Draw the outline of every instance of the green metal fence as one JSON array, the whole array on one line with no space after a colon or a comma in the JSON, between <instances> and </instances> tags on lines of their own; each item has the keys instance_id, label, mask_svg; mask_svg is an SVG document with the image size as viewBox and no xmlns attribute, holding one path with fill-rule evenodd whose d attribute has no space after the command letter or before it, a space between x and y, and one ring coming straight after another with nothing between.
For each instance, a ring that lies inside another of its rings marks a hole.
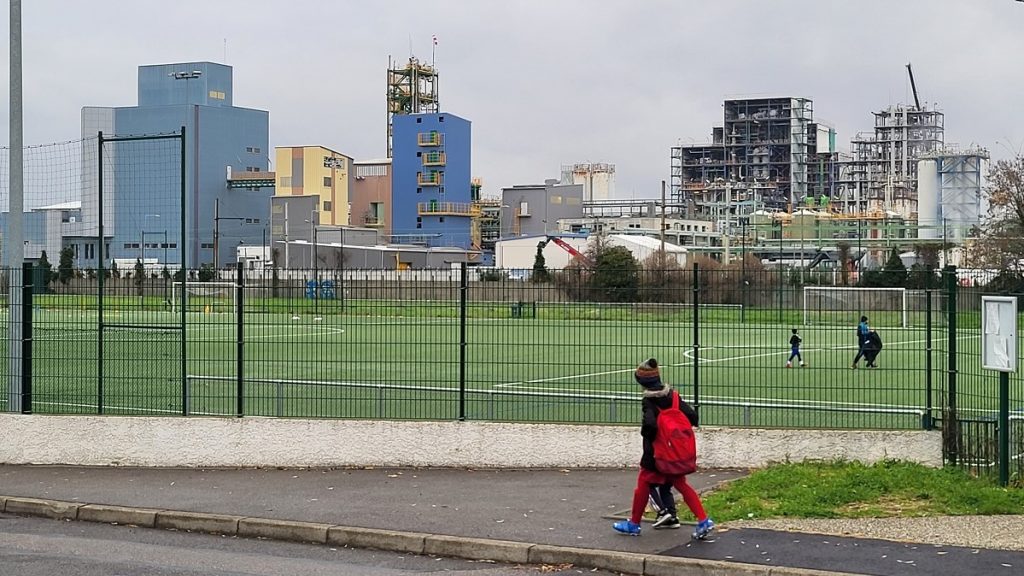
<instances>
[{"instance_id":1,"label":"green metal fence","mask_svg":"<svg viewBox=\"0 0 1024 576\"><path fill-rule=\"evenodd\" d=\"M473 270L399 271L342 270L236 271L215 280L178 282L171 278L105 278L101 300L96 281L85 277L35 287L32 299L31 410L37 413L157 414L397 419L466 419L521 422L635 423L641 392L633 379L634 366L651 356L661 361L663 377L699 409L704 424L729 426L912 429L943 427L948 460L983 474L993 470L998 405L995 378L980 369L979 290L959 288L955 270L935 274L924 288L859 288L769 269L697 268L641 273L602 286L579 270L557 271L548 283L483 278ZM862 315L883 341L876 359L864 358L857 327ZM1021 412L1009 419L1014 474L1022 473ZM1011 407L1024 407L1019 377L1013 376ZM799 336L798 358L790 342Z\"/></svg>"}]
</instances>

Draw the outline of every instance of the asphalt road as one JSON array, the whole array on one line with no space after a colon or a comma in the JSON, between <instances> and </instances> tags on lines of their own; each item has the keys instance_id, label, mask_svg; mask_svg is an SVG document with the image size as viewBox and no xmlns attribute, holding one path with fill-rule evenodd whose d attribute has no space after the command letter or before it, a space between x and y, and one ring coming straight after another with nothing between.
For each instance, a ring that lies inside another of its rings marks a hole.
<instances>
[{"instance_id":1,"label":"asphalt road","mask_svg":"<svg viewBox=\"0 0 1024 576\"><path fill-rule=\"evenodd\" d=\"M217 536L79 522L66 522L36 518L24 518L0 514L0 575L35 576L224 576L275 576L285 574L300 574L304 576L383 576L438 573L469 576L525 576L542 573L540 567L518 566L387 552ZM596 574L608 576L612 573L572 568L542 572L555 575Z\"/></svg>"}]
</instances>

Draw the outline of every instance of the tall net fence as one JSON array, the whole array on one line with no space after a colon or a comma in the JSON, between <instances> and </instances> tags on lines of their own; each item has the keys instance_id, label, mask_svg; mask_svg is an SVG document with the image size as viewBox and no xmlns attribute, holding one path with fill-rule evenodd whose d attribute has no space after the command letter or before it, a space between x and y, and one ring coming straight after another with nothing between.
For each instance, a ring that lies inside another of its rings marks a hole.
<instances>
[{"instance_id":1,"label":"tall net fence","mask_svg":"<svg viewBox=\"0 0 1024 576\"><path fill-rule=\"evenodd\" d=\"M137 411L137 404L120 400L155 395L147 383L153 373L146 366L154 356L168 358L160 370L173 377L174 362L165 343L181 343L181 320L172 316L166 303L169 299L170 277L180 260L182 205L182 169L181 139L179 135L102 139L98 137L24 148L24 212L21 216L25 261L33 264L34 273L26 280L34 291L30 348L12 350L10 341L3 342L9 359L20 353L31 354L31 382L22 385L31 387L35 411L104 413L104 400L112 400L110 407L122 403ZM11 334L8 309L9 277L21 277L21 269L10 264L10 150L4 148L0 157L0 220L0 239L7 266L0 294L4 301L0 321L6 334ZM9 362L3 362L3 386L13 395L20 387L9 380ZM164 276L162 295L147 303L145 292L160 280ZM157 402L163 410L169 403L160 398Z\"/></svg>"},{"instance_id":2,"label":"tall net fence","mask_svg":"<svg viewBox=\"0 0 1024 576\"><path fill-rule=\"evenodd\" d=\"M21 220L23 257L28 261L38 263L35 279L40 284L56 275L63 253L63 235L82 225L82 198L96 181L96 166L86 159L89 149L96 150L97 138L86 139L24 147L23 152L23 214L13 216ZM0 364L0 387L7 393L3 394L3 409L7 407L18 388L9 382L11 360L17 358L20 351L13 348L8 336L12 334L8 306L11 277L21 282L20 262L14 262L11 232L10 147L1 147L0 152L0 251L5 269L0 280L0 326L4 333L3 346L5 358ZM47 344L50 338L60 338L60 330L53 331L44 321L35 326L40 343L36 346L42 355L57 358L60 353ZM75 334L68 334L63 343L70 345L76 343ZM67 269L75 267L72 262Z\"/></svg>"}]
</instances>

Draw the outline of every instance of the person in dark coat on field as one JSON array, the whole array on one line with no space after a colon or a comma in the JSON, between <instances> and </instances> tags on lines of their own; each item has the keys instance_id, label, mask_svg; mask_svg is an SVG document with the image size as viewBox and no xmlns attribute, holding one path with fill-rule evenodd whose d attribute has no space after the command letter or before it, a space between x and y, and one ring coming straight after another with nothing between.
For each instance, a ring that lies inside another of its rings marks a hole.
<instances>
[{"instance_id":1,"label":"person in dark coat on field","mask_svg":"<svg viewBox=\"0 0 1024 576\"><path fill-rule=\"evenodd\" d=\"M864 357L867 363L866 366L869 368L877 368L875 361L883 346L880 335L874 330L870 330L866 338L864 346Z\"/></svg>"},{"instance_id":2,"label":"person in dark coat on field","mask_svg":"<svg viewBox=\"0 0 1024 576\"><path fill-rule=\"evenodd\" d=\"M637 484L633 498L630 519L616 522L612 526L618 532L635 536L641 533L640 522L653 487L668 485L674 486L681 494L685 502L698 521L693 537L697 539L704 539L714 529L714 522L707 516L698 494L686 481L685 476L667 476L658 471L654 456L654 441L658 432L657 420L660 411L672 406L674 390L661 381L659 366L656 359L652 358L639 365L634 375L636 380L643 388L641 433L643 448ZM679 525L673 501L671 510L666 508L655 523L655 527L670 527ZM679 408L695 428L698 424L698 416L695 410L679 397Z\"/></svg>"}]
</instances>

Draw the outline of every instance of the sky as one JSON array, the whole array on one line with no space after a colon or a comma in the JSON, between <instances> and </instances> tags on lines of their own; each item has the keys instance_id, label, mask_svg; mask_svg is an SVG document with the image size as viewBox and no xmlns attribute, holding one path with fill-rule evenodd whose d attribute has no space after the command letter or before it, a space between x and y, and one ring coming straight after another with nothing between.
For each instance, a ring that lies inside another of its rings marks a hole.
<instances>
[{"instance_id":1,"label":"sky","mask_svg":"<svg viewBox=\"0 0 1024 576\"><path fill-rule=\"evenodd\" d=\"M813 98L815 118L836 127L841 150L856 132L871 130L872 111L912 100L905 64L912 63L920 98L945 112L946 142L986 146L997 160L1024 148L1024 33L1024 3L1011 0L587 0L433 0L429 1L229 0L28 0L23 2L24 119L26 145L79 138L82 106L134 106L138 65L209 60L234 67L234 105L270 110L270 145L323 145L362 160L386 156L385 80L389 55L403 62L411 53L429 62L432 36L439 38L435 56L441 109L473 121L472 175L482 178L485 195L496 196L502 187L559 177L561 164L605 161L616 165L616 198L652 198L660 195L660 181L669 179L671 145L705 142L722 119L722 100L733 97L794 96ZM9 143L8 123L2 122L0 144ZM2 82L9 86L8 58L3 58ZM0 35L9 36L8 19L3 18ZM9 117L8 99L2 98L2 115Z\"/></svg>"}]
</instances>

